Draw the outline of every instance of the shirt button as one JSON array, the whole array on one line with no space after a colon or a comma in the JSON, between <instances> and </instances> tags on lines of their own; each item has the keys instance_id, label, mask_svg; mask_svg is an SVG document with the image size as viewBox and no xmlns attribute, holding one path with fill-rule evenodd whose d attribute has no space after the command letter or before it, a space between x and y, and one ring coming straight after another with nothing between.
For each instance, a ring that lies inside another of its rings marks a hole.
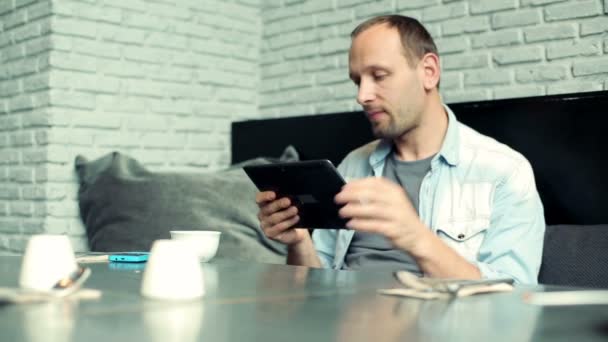
<instances>
[{"instance_id":1,"label":"shirt button","mask_svg":"<svg viewBox=\"0 0 608 342\"><path fill-rule=\"evenodd\" d=\"M461 240L465 238L465 235L461 233L456 237Z\"/></svg>"}]
</instances>

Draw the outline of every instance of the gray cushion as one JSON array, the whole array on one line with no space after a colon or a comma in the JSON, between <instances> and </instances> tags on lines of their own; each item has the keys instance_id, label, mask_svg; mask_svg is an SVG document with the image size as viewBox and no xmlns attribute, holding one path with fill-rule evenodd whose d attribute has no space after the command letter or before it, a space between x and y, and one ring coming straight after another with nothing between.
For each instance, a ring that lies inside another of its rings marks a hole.
<instances>
[{"instance_id":1,"label":"gray cushion","mask_svg":"<svg viewBox=\"0 0 608 342\"><path fill-rule=\"evenodd\" d=\"M135 159L117 152L106 155L96 160L88 161L82 156L77 157L75 163L80 185L78 198L81 216L85 226L91 251L148 251L155 239L170 238L169 230L217 230L222 232L217 255L246 260L284 264L286 251L284 246L268 239L260 229L256 214L258 210L254 200L256 189L241 168L246 165L298 160L297 152L289 146L280 159L259 158L235 165L225 170L209 173L157 173L149 171Z\"/></svg>"},{"instance_id":2,"label":"gray cushion","mask_svg":"<svg viewBox=\"0 0 608 342\"><path fill-rule=\"evenodd\" d=\"M601 225L548 225L546 228L542 262L539 278L540 283L547 284L603 288L608 288L608 224Z\"/></svg>"}]
</instances>

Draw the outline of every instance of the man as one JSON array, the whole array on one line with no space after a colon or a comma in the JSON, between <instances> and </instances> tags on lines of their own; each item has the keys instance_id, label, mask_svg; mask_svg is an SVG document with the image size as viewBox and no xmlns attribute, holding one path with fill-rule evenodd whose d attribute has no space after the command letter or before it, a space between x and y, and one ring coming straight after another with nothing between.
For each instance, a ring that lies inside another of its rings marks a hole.
<instances>
[{"instance_id":1,"label":"man","mask_svg":"<svg viewBox=\"0 0 608 342\"><path fill-rule=\"evenodd\" d=\"M287 198L277 198L275 192L259 192L255 198L261 210L258 216L263 230L268 237L288 245L288 263L316 267L332 267L336 269L360 269L368 267L383 267L407 270L434 277L479 279L484 278L511 277L517 282L535 284L540 266L545 225L542 205L537 192L531 166L522 155L458 122L449 108L442 103L439 92L440 66L436 47L429 33L417 20L402 16L393 15L373 18L361 24L353 31L349 59L350 78L358 87L357 102L363 107L378 139L351 152L339 166L339 171L349 182L335 198L336 203L343 205L340 215L348 220L348 230L315 229L312 238L306 229L296 226L299 219L297 209Z\"/></svg>"}]
</instances>

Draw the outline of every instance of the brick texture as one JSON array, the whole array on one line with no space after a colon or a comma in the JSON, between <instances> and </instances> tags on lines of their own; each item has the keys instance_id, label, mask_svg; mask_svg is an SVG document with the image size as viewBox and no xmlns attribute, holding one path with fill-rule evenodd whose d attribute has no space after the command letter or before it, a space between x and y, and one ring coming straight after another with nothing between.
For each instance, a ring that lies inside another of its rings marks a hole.
<instances>
[{"instance_id":1,"label":"brick texture","mask_svg":"<svg viewBox=\"0 0 608 342\"><path fill-rule=\"evenodd\" d=\"M50 1L0 1L0 104L0 155L2 160L0 166L0 251L17 252L22 251L29 234L44 232L34 227L44 221L43 213L38 209L44 206L49 197L44 183L35 179L36 169L44 165L48 155L47 149L36 141L36 137L44 128L32 124L31 118L48 106L47 95L49 88L49 68L48 61L51 51L50 36L51 8Z\"/></svg>"},{"instance_id":2,"label":"brick texture","mask_svg":"<svg viewBox=\"0 0 608 342\"><path fill-rule=\"evenodd\" d=\"M264 35L261 51L262 70L259 109L260 115L269 117L299 113L291 108L302 96L313 99L308 105L313 113L347 111L357 106L354 100L355 91L346 87L348 83L348 64L338 60L345 57L350 42L349 33L361 21L377 12L410 15L422 21L435 38L442 61L443 77L441 91L445 102L455 102L528 96L603 89L606 84L604 63L608 46L605 37L608 27L605 0L475 0L453 1L441 0L378 2L355 0L337 0L334 8L324 8L310 18L296 7L277 1L273 2L272 15L262 11L262 28ZM290 17L307 23L305 28L300 28L298 24L285 19ZM362 7L374 11L365 16L356 11ZM299 45L303 35L317 38ZM301 0L299 6L318 2L310 0ZM282 30L272 24L276 22L281 17ZM298 85L296 93L293 88L294 83ZM316 77L309 78L312 71Z\"/></svg>"},{"instance_id":3,"label":"brick texture","mask_svg":"<svg viewBox=\"0 0 608 342\"><path fill-rule=\"evenodd\" d=\"M70 235L78 251L86 248L83 228L78 215L73 160L77 153L93 159L113 150L129 153L154 170L213 170L229 164L230 122L245 119L358 110L355 100L356 88L348 78L349 34L358 23L375 14L400 13L420 19L436 39L442 61L443 74L441 92L446 103L608 89L606 57L608 50L608 5L605 0L332 0L183 0L179 1L109 0L86 1L78 0L0 1L0 252L22 251L30 234L46 232Z\"/></svg>"},{"instance_id":4,"label":"brick texture","mask_svg":"<svg viewBox=\"0 0 608 342\"><path fill-rule=\"evenodd\" d=\"M29 235L43 232L70 235L77 251L87 248L75 198L77 189L73 166L76 153L92 159L114 150L130 154L153 169L190 171L221 168L229 163L229 122L257 116L261 41L260 1L221 0L186 0L177 2L119 1L34 0L27 2L0 1L0 157L0 251L22 251ZM308 3L306 11L313 14L317 9Z\"/></svg>"}]
</instances>

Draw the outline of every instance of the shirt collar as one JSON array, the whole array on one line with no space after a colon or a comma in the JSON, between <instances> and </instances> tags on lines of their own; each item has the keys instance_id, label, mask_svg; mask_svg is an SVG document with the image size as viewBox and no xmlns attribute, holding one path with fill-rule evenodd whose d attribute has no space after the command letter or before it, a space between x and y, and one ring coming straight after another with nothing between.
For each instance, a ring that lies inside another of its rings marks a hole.
<instances>
[{"instance_id":1,"label":"shirt collar","mask_svg":"<svg viewBox=\"0 0 608 342\"><path fill-rule=\"evenodd\" d=\"M452 111L446 104L443 105L448 116L448 126L446 134L440 150L439 154L446 162L452 166L456 166L459 162L460 140L459 127L459 123L456 118L456 117Z\"/></svg>"},{"instance_id":2,"label":"shirt collar","mask_svg":"<svg viewBox=\"0 0 608 342\"><path fill-rule=\"evenodd\" d=\"M460 139L458 126L459 126L458 122L454 114L448 106L444 104L443 106L448 116L448 126L445 137L439 152L433 159L432 164L435 164L439 158L443 159L449 165L454 166L459 163L459 147ZM372 154L370 155L369 160L371 166L375 167L380 163L384 163L386 158L392 150L392 141L383 139L380 142Z\"/></svg>"}]
</instances>

